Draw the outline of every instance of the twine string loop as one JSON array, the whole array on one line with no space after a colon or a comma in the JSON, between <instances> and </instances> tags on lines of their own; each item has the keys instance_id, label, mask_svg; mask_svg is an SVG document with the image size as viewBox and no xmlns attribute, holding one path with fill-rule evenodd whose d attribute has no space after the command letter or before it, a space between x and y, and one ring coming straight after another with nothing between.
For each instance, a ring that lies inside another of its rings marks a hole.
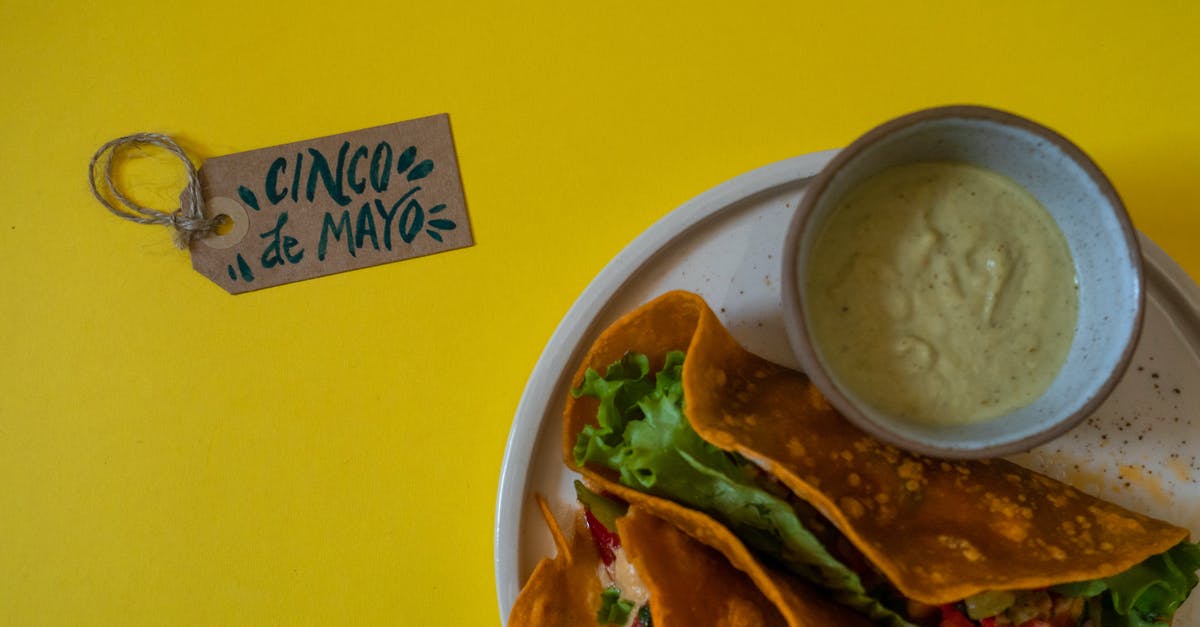
<instances>
[{"instance_id":1,"label":"twine string loop","mask_svg":"<svg viewBox=\"0 0 1200 627\"><path fill-rule=\"evenodd\" d=\"M136 133L109 141L96 152L89 164L89 182L93 196L115 216L141 224L154 224L172 227L175 232L175 244L185 250L195 240L214 235L217 229L223 222L223 216L206 217L204 213L204 201L200 191L200 183L197 170L181 147L169 136L156 133ZM153 145L166 150L174 155L184 164L187 173L186 200L174 212L167 212L141 205L131 199L118 188L113 177L113 167L116 156L122 151L140 145ZM103 165L102 176L97 171L98 165Z\"/></svg>"}]
</instances>

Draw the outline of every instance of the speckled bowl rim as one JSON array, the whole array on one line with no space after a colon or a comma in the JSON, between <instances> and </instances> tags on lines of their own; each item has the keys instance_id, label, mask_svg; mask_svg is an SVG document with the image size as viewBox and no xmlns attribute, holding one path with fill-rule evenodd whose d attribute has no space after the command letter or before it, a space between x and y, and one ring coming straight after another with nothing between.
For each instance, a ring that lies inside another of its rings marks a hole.
<instances>
[{"instance_id":1,"label":"speckled bowl rim","mask_svg":"<svg viewBox=\"0 0 1200 627\"><path fill-rule=\"evenodd\" d=\"M992 457L1026 451L1062 435L1095 411L1112 392L1130 363L1143 327L1145 307L1144 274L1138 240L1124 203L1105 174L1083 150L1056 131L1013 113L981 105L949 105L920 110L886 121L862 135L842 150L814 177L798 204L784 240L781 294L784 324L793 352L807 376L841 413L854 424L881 440L911 451L937 457L962 459ZM993 440L981 446L964 445L949 440L942 446L904 436L871 419L840 391L820 360L813 345L801 299L798 271L799 240L809 224L813 209L841 169L881 140L914 125L949 119L984 120L1020 129L1045 139L1058 148L1090 177L1110 205L1133 264L1136 283L1133 287L1137 300L1133 323L1116 366L1077 411L1059 420L1047 422L1044 427L1022 438Z\"/></svg>"}]
</instances>

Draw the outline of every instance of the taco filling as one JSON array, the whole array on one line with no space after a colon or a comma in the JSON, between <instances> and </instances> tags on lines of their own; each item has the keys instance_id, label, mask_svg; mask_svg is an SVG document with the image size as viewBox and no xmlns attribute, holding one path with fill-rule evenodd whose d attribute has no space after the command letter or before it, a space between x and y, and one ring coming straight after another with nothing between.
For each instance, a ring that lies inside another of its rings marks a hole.
<instances>
[{"instance_id":1,"label":"taco filling","mask_svg":"<svg viewBox=\"0 0 1200 627\"><path fill-rule=\"evenodd\" d=\"M583 506L585 523L600 560L597 573L603 589L600 595L600 608L597 614L597 622L601 625L619 625L633 627L651 627L652 623L649 605L649 591L627 556L616 531L618 518L624 516L628 508L626 504L591 491L578 480L574 484L578 500Z\"/></svg>"},{"instance_id":2,"label":"taco filling","mask_svg":"<svg viewBox=\"0 0 1200 627\"><path fill-rule=\"evenodd\" d=\"M829 518L774 475L772 466L717 447L699 435L689 421L683 383L684 351L667 351L657 372L651 373L651 358L631 351L609 364L604 374L586 368L580 386L571 392L575 398L594 398L598 404L594 422L579 429L571 453L576 467L607 469L624 486L692 507L719 520L767 564L793 573L825 589L837 600L879 623L896 627L926 626L951 627L1067 627L1146 626L1167 623L1197 583L1196 571L1200 566L1200 546L1183 541L1115 575L1061 584L1012 589L984 590L947 602L927 596L919 600L906 593ZM602 530L595 534L598 548L611 542ZM913 569L938 569L938 563L912 565ZM640 601L619 601L631 612ZM972 545L956 547L971 555ZM846 500L844 510L856 507ZM981 568L997 568L989 562Z\"/></svg>"}]
</instances>

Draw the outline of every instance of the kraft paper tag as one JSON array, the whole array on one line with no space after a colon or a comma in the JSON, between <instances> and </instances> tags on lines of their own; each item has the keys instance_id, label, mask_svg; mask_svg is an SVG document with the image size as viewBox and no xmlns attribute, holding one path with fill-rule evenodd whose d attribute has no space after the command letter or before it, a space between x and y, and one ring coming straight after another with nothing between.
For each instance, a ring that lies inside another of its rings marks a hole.
<instances>
[{"instance_id":1,"label":"kraft paper tag","mask_svg":"<svg viewBox=\"0 0 1200 627\"><path fill-rule=\"evenodd\" d=\"M222 217L226 224L215 234L189 241L193 268L233 294L471 246L473 241L448 115L442 114L404 122L208 159L198 172L206 218ZM186 190L181 200L186 209L188 194Z\"/></svg>"}]
</instances>

